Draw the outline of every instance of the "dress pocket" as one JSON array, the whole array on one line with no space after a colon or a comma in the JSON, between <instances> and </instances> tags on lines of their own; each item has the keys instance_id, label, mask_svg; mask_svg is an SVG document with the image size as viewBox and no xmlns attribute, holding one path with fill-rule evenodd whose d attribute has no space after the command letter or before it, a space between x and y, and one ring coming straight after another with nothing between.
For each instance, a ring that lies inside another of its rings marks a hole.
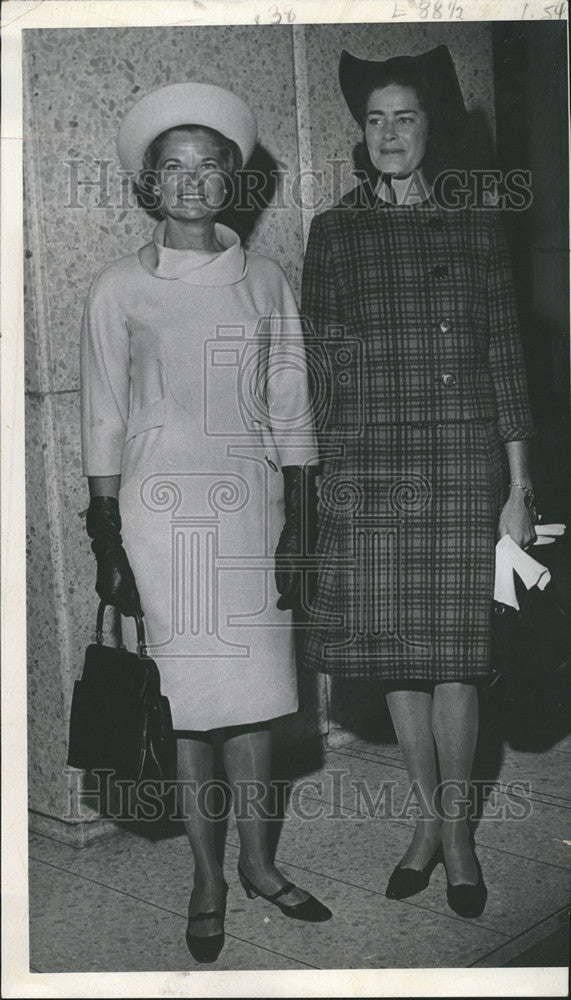
<instances>
[{"instance_id":1,"label":"dress pocket","mask_svg":"<svg viewBox=\"0 0 571 1000\"><path fill-rule=\"evenodd\" d=\"M159 399L148 405L133 412L129 416L123 452L122 471L122 481L124 482L133 478L155 455L161 438L165 415L165 399Z\"/></svg>"},{"instance_id":2,"label":"dress pocket","mask_svg":"<svg viewBox=\"0 0 571 1000\"><path fill-rule=\"evenodd\" d=\"M125 441L126 443L139 434L147 430L157 427L163 426L164 420L165 400L162 398L146 406L137 410L129 416Z\"/></svg>"},{"instance_id":3,"label":"dress pocket","mask_svg":"<svg viewBox=\"0 0 571 1000\"><path fill-rule=\"evenodd\" d=\"M253 421L255 427L260 435L262 446L264 453L264 458L267 464L274 472L278 472L281 467L279 452L275 443L272 431L270 427L258 421Z\"/></svg>"}]
</instances>

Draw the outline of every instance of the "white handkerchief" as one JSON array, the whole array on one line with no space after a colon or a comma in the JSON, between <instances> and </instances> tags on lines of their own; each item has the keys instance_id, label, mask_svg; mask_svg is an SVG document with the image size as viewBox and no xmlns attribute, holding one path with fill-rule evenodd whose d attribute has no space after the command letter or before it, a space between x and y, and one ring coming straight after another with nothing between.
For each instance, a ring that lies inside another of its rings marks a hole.
<instances>
[{"instance_id":1,"label":"white handkerchief","mask_svg":"<svg viewBox=\"0 0 571 1000\"><path fill-rule=\"evenodd\" d=\"M537 545L542 545L551 544L555 541L557 537L561 536L565 533L566 525L557 523L558 524L536 524L535 529L537 537L536 541L532 544Z\"/></svg>"},{"instance_id":2,"label":"white handkerchief","mask_svg":"<svg viewBox=\"0 0 571 1000\"><path fill-rule=\"evenodd\" d=\"M505 534L496 545L496 557L494 599L519 610L519 604L516 594L514 576L515 571L528 590L536 585L543 591L552 576L547 568L538 562L516 544L509 534Z\"/></svg>"}]
</instances>

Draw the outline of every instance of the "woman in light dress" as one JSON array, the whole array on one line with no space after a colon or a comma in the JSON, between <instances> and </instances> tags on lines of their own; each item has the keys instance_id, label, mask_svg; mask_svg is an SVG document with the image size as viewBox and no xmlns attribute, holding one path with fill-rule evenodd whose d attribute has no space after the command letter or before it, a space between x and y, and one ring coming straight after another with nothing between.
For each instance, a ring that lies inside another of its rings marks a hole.
<instances>
[{"instance_id":1,"label":"woman in light dress","mask_svg":"<svg viewBox=\"0 0 571 1000\"><path fill-rule=\"evenodd\" d=\"M160 669L162 690L170 700L177 743L179 781L203 789L213 778L213 736L222 739L225 769L235 797L246 786L264 789L265 804L270 780L271 720L298 710L291 610L301 599L294 559L303 555L305 506L313 497L311 470L317 461L300 324L293 293L279 264L243 247L236 233L215 221L232 192L237 170L247 162L257 139L256 120L247 104L227 89L189 81L161 88L140 99L123 119L118 138L119 158L152 195L163 216L147 246L105 266L93 280L85 309L81 343L81 378L83 466L91 495L86 525L97 560L97 593L128 617L143 610L150 651ZM197 962L214 962L223 945L227 886L215 850L214 823L196 796L189 807L185 797L185 825L195 862L186 941ZM263 895L290 917L311 922L329 919L331 912L308 892L289 883L270 858L265 824L256 807L236 813L240 838L239 877L249 896Z\"/></svg>"}]
</instances>

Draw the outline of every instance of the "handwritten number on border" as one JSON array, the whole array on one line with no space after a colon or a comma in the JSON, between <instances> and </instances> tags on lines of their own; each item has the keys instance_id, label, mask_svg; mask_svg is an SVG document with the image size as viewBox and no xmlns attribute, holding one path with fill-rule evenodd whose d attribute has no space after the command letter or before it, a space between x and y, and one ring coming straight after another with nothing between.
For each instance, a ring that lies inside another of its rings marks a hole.
<instances>
[{"instance_id":1,"label":"handwritten number on border","mask_svg":"<svg viewBox=\"0 0 571 1000\"><path fill-rule=\"evenodd\" d=\"M292 23L296 20L296 15L292 5L280 8L276 3L274 5L266 9L265 16L260 14L256 15L255 20L255 24L268 23L273 24Z\"/></svg>"},{"instance_id":2,"label":"handwritten number on border","mask_svg":"<svg viewBox=\"0 0 571 1000\"><path fill-rule=\"evenodd\" d=\"M424 20L430 19L435 20L440 20L444 16L453 19L463 20L463 7L454 0L447 3L443 0L422 0L419 4L419 17ZM407 10L399 10L396 3L393 13L393 19L404 16Z\"/></svg>"}]
</instances>

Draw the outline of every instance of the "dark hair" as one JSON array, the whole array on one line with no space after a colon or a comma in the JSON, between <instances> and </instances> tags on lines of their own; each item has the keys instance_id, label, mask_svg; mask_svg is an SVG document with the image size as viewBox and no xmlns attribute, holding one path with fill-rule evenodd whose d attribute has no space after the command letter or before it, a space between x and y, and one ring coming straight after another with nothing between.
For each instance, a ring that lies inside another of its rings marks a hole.
<instances>
[{"instance_id":1,"label":"dark hair","mask_svg":"<svg viewBox=\"0 0 571 1000\"><path fill-rule=\"evenodd\" d=\"M222 168L227 175L232 178L242 165L242 157L241 152L237 144L216 130L207 126L195 124L184 124L169 128L155 137L144 152L143 157L143 169L137 178L136 185L143 204L146 208L156 209L154 189L156 185L157 164L159 163L164 142L173 132L184 132L190 134L198 132L204 132L215 141L221 161Z\"/></svg>"},{"instance_id":2,"label":"dark hair","mask_svg":"<svg viewBox=\"0 0 571 1000\"><path fill-rule=\"evenodd\" d=\"M372 92L390 85L397 85L414 89L421 107L426 113L430 120L433 116L434 110L432 106L431 91L427 78L417 65L404 65L388 70L380 68L377 76L373 80L369 79L362 89L359 95L359 107L362 127L364 127L367 102Z\"/></svg>"},{"instance_id":3,"label":"dark hair","mask_svg":"<svg viewBox=\"0 0 571 1000\"><path fill-rule=\"evenodd\" d=\"M381 71L373 83L369 82L360 95L361 122L363 130L363 139L353 148L353 159L356 170L365 174L372 184L376 183L379 173L371 161L364 133L367 103L372 92L391 85L409 87L415 91L421 109L426 113L428 121L428 134L423 169L428 181L432 182L441 171L458 166L460 132L459 123L437 105L429 81L416 64L394 68L391 72Z\"/></svg>"}]
</instances>

